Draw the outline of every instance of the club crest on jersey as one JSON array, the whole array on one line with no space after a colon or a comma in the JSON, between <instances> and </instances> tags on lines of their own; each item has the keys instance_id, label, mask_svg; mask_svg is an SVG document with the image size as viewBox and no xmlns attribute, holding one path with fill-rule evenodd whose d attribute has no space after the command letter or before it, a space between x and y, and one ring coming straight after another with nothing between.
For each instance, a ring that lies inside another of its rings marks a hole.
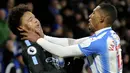
<instances>
[{"instance_id":1,"label":"club crest on jersey","mask_svg":"<svg viewBox=\"0 0 130 73\"><path fill-rule=\"evenodd\" d=\"M35 55L37 52L36 48L32 46L27 49L27 53L30 55Z\"/></svg>"}]
</instances>

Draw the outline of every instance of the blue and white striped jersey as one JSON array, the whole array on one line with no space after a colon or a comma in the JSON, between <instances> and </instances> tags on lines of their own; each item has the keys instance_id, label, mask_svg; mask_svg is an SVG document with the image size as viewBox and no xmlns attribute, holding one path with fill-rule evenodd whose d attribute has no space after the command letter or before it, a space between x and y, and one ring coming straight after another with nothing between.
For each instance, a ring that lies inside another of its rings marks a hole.
<instances>
[{"instance_id":1,"label":"blue and white striped jersey","mask_svg":"<svg viewBox=\"0 0 130 73\"><path fill-rule=\"evenodd\" d=\"M78 44L80 49L87 57L88 62L91 69L92 73L122 73L122 59L121 55L120 40L119 36L110 28L112 27L107 27L109 28L105 28L98 31L92 36L89 37L81 43L79 44Z\"/></svg>"}]
</instances>

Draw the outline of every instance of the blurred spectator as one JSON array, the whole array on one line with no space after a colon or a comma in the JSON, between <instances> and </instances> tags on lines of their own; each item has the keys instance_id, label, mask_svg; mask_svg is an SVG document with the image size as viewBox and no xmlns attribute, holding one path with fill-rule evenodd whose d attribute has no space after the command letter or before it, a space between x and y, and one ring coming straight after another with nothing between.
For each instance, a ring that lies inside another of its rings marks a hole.
<instances>
[{"instance_id":1,"label":"blurred spectator","mask_svg":"<svg viewBox=\"0 0 130 73\"><path fill-rule=\"evenodd\" d=\"M102 1L103 0L96 0L96 5L100 4Z\"/></svg>"},{"instance_id":2,"label":"blurred spectator","mask_svg":"<svg viewBox=\"0 0 130 73\"><path fill-rule=\"evenodd\" d=\"M0 9L0 72L3 73L4 73L4 67L5 69L3 60L4 58L5 44L7 42L9 35L9 30L8 25L5 20L5 11L2 9Z\"/></svg>"},{"instance_id":3,"label":"blurred spectator","mask_svg":"<svg viewBox=\"0 0 130 73\"><path fill-rule=\"evenodd\" d=\"M8 0L7 3L7 5L5 9L6 13L6 15L5 19L7 19L8 15L13 7L15 6L15 0Z\"/></svg>"},{"instance_id":4,"label":"blurred spectator","mask_svg":"<svg viewBox=\"0 0 130 73\"><path fill-rule=\"evenodd\" d=\"M61 8L58 0L50 0L49 11L50 9L50 11L53 15L54 17L56 14L60 14L59 13L60 8Z\"/></svg>"},{"instance_id":5,"label":"blurred spectator","mask_svg":"<svg viewBox=\"0 0 130 73\"><path fill-rule=\"evenodd\" d=\"M120 23L118 19L116 19L112 26L114 30L115 30L119 28L120 28L121 23Z\"/></svg>"},{"instance_id":6,"label":"blurred spectator","mask_svg":"<svg viewBox=\"0 0 130 73\"><path fill-rule=\"evenodd\" d=\"M123 61L124 59L123 64L124 64L123 69L123 73L130 73L129 62L129 55L127 54L125 55L124 56Z\"/></svg>"},{"instance_id":7,"label":"blurred spectator","mask_svg":"<svg viewBox=\"0 0 130 73\"><path fill-rule=\"evenodd\" d=\"M74 37L72 30L66 29L65 28L64 33L65 37L72 38Z\"/></svg>"},{"instance_id":8,"label":"blurred spectator","mask_svg":"<svg viewBox=\"0 0 130 73\"><path fill-rule=\"evenodd\" d=\"M74 25L76 25L73 32L74 36L74 38L78 39L79 38L86 37L84 36L89 36L89 34L86 30L87 26L85 20L84 20L82 15L80 13L76 13L75 17L76 19L76 24Z\"/></svg>"},{"instance_id":9,"label":"blurred spectator","mask_svg":"<svg viewBox=\"0 0 130 73\"><path fill-rule=\"evenodd\" d=\"M34 7L32 2L27 2L26 4L27 4L29 8L33 13L33 9Z\"/></svg>"},{"instance_id":10,"label":"blurred spectator","mask_svg":"<svg viewBox=\"0 0 130 73\"><path fill-rule=\"evenodd\" d=\"M61 8L65 8L67 5L67 0L61 0L60 2Z\"/></svg>"},{"instance_id":11,"label":"blurred spectator","mask_svg":"<svg viewBox=\"0 0 130 73\"><path fill-rule=\"evenodd\" d=\"M89 17L87 7L85 5L84 3L83 5L82 1L80 4L79 2L78 8L80 13L81 13L85 20L87 20Z\"/></svg>"},{"instance_id":12,"label":"blurred spectator","mask_svg":"<svg viewBox=\"0 0 130 73\"><path fill-rule=\"evenodd\" d=\"M24 63L22 56L22 51L21 44L15 39L17 38L11 31L10 36L10 41L9 39L6 45L7 49L14 54L13 55L13 56L11 60L9 61L7 66L5 70L5 73L28 73L28 70L25 64Z\"/></svg>"},{"instance_id":13,"label":"blurred spectator","mask_svg":"<svg viewBox=\"0 0 130 73\"><path fill-rule=\"evenodd\" d=\"M48 23L48 25L44 26L46 25L42 26L42 27L45 34L50 35L51 35L51 27L49 25Z\"/></svg>"},{"instance_id":14,"label":"blurred spectator","mask_svg":"<svg viewBox=\"0 0 130 73\"><path fill-rule=\"evenodd\" d=\"M61 15L60 14L56 14L58 15L55 15L55 24L53 24L52 31L53 32L52 35L54 36L58 36L56 37L60 36L58 37L63 37L63 29L64 31L63 26L64 26L63 23L63 19Z\"/></svg>"},{"instance_id":15,"label":"blurred spectator","mask_svg":"<svg viewBox=\"0 0 130 73\"><path fill-rule=\"evenodd\" d=\"M5 10L4 9L0 9L0 20L5 20L6 14Z\"/></svg>"},{"instance_id":16,"label":"blurred spectator","mask_svg":"<svg viewBox=\"0 0 130 73\"><path fill-rule=\"evenodd\" d=\"M90 1L87 8L88 8L88 14L90 15L93 11L93 10L96 6L96 5L95 1L91 0L93 1Z\"/></svg>"},{"instance_id":17,"label":"blurred spectator","mask_svg":"<svg viewBox=\"0 0 130 73\"><path fill-rule=\"evenodd\" d=\"M80 22L75 28L73 32L74 34L74 38L78 39L79 38L86 37L84 36L89 36L91 34L87 31L86 30L86 23L84 22Z\"/></svg>"},{"instance_id":18,"label":"blurred spectator","mask_svg":"<svg viewBox=\"0 0 130 73\"><path fill-rule=\"evenodd\" d=\"M75 18L76 16L76 21L80 22L80 20L81 22L83 18L81 14L80 13L76 13Z\"/></svg>"},{"instance_id":19,"label":"blurred spectator","mask_svg":"<svg viewBox=\"0 0 130 73\"><path fill-rule=\"evenodd\" d=\"M61 15L59 14L55 16L55 21L57 25L63 26L63 19Z\"/></svg>"},{"instance_id":20,"label":"blurred spectator","mask_svg":"<svg viewBox=\"0 0 130 73\"><path fill-rule=\"evenodd\" d=\"M127 11L130 12L130 0L126 0L127 6L128 7Z\"/></svg>"},{"instance_id":21,"label":"blurred spectator","mask_svg":"<svg viewBox=\"0 0 130 73\"><path fill-rule=\"evenodd\" d=\"M76 26L75 23L76 25L76 20L74 14L74 12L71 7L66 7L62 10L64 11L61 13L63 17L63 21L64 27L68 28L74 30L72 29Z\"/></svg>"},{"instance_id":22,"label":"blurred spectator","mask_svg":"<svg viewBox=\"0 0 130 73\"><path fill-rule=\"evenodd\" d=\"M111 0L113 4L113 5L117 6L119 4L119 0Z\"/></svg>"},{"instance_id":23,"label":"blurred spectator","mask_svg":"<svg viewBox=\"0 0 130 73\"><path fill-rule=\"evenodd\" d=\"M55 36L59 37L63 37L63 27L57 24L54 24L52 30L52 35Z\"/></svg>"},{"instance_id":24,"label":"blurred spectator","mask_svg":"<svg viewBox=\"0 0 130 73\"><path fill-rule=\"evenodd\" d=\"M15 0L8 0L7 5L7 9L9 13L10 11L15 5Z\"/></svg>"},{"instance_id":25,"label":"blurred spectator","mask_svg":"<svg viewBox=\"0 0 130 73\"><path fill-rule=\"evenodd\" d=\"M8 25L4 19L5 17L5 11L2 9L0 9L0 38L1 42L0 40L0 45L1 47L3 43L8 39L9 31Z\"/></svg>"}]
</instances>

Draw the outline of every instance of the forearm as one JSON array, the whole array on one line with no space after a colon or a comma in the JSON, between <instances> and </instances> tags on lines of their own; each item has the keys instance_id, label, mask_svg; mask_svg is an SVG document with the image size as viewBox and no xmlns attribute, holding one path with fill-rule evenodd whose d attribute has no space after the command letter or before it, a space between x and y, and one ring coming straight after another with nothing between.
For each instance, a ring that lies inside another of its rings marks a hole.
<instances>
[{"instance_id":1,"label":"forearm","mask_svg":"<svg viewBox=\"0 0 130 73\"><path fill-rule=\"evenodd\" d=\"M37 40L37 43L43 48L49 52L56 55L61 57L74 56L82 55L82 53L79 48L78 45L66 46L59 45L48 41L42 38L41 38Z\"/></svg>"},{"instance_id":2,"label":"forearm","mask_svg":"<svg viewBox=\"0 0 130 73\"><path fill-rule=\"evenodd\" d=\"M68 46L74 44L75 40L70 38L61 38L53 37L45 35L44 38L46 40L53 43L64 46Z\"/></svg>"},{"instance_id":3,"label":"forearm","mask_svg":"<svg viewBox=\"0 0 130 73\"><path fill-rule=\"evenodd\" d=\"M81 43L83 41L89 37L87 37L79 39L65 38L61 38L53 37L45 35L44 34L44 39L48 41L59 45L66 46L77 44Z\"/></svg>"}]
</instances>

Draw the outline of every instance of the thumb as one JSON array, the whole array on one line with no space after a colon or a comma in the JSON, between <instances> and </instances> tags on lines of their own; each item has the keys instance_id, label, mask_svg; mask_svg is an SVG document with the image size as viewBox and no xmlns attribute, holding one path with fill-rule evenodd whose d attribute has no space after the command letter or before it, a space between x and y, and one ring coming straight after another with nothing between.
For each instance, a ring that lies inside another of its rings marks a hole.
<instances>
[{"instance_id":1,"label":"thumb","mask_svg":"<svg viewBox=\"0 0 130 73\"><path fill-rule=\"evenodd\" d=\"M40 31L41 30L37 29L35 31L40 37Z\"/></svg>"},{"instance_id":2,"label":"thumb","mask_svg":"<svg viewBox=\"0 0 130 73\"><path fill-rule=\"evenodd\" d=\"M31 22L27 23L30 25L26 27L29 29L27 30L32 30L31 25L32 27L32 23Z\"/></svg>"}]
</instances>

